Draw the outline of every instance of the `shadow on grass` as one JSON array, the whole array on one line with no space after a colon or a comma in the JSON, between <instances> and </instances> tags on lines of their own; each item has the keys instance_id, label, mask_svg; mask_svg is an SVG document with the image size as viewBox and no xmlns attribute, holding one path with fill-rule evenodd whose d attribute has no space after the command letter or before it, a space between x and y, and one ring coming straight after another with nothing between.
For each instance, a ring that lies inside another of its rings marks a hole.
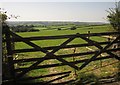
<instances>
[{"instance_id":1,"label":"shadow on grass","mask_svg":"<svg viewBox=\"0 0 120 85\"><path fill-rule=\"evenodd\" d=\"M75 81L74 85L87 85L85 84L90 85L104 85L102 84L108 85L114 83L114 85L118 85L119 84L115 84L119 82L120 84L120 70L118 73L114 75L110 75L105 77L98 78L97 76L92 73L86 74L80 74L76 81Z\"/></svg>"},{"instance_id":2,"label":"shadow on grass","mask_svg":"<svg viewBox=\"0 0 120 85\"><path fill-rule=\"evenodd\" d=\"M57 80L59 80L63 78L68 77L71 72L72 71L66 71L68 72L57 73L40 76L32 77L25 76L21 78L18 79L17 77L16 80L9 79L2 83L2 85L18 85L16 84L21 85L25 85L23 84L32 85L54 85L51 83ZM58 77L48 81L39 80L39 83L37 80L37 82L34 80L47 77L53 77L54 76L60 76ZM64 84L69 82L70 81L66 82L63 82Z\"/></svg>"},{"instance_id":3,"label":"shadow on grass","mask_svg":"<svg viewBox=\"0 0 120 85\"><path fill-rule=\"evenodd\" d=\"M74 80L70 80L62 82L53 83L54 81L59 80L63 78L68 77L71 72L72 71L68 71L68 72L57 73L45 75L44 76L30 77L26 77L28 76L19 79L15 81L11 79L12 80L8 79L10 80L6 80L6 82L3 82L2 85L18 85L16 84L21 85L25 85L23 84L32 85L87 85L85 84L92 85L100 85L104 84L108 85L115 82L120 82L120 73L119 71L116 75L110 76L99 78L95 75L92 73L88 73L78 74L79 76ZM58 76L59 74L60 76L54 79L47 81L39 80L39 83L37 80L37 82L34 80L47 77Z\"/></svg>"},{"instance_id":4,"label":"shadow on grass","mask_svg":"<svg viewBox=\"0 0 120 85\"><path fill-rule=\"evenodd\" d=\"M93 85L96 84L94 85L98 84L97 85L99 84L98 79L99 78L92 73L87 74L83 73L84 74L77 74L79 75L77 79L74 84L77 85L87 85L85 84Z\"/></svg>"},{"instance_id":5,"label":"shadow on grass","mask_svg":"<svg viewBox=\"0 0 120 85\"><path fill-rule=\"evenodd\" d=\"M23 84L32 85L84 85L88 84L89 85L97 85L108 84L109 85L110 83L119 82L120 81L119 77L120 79L120 74L118 75L119 74L112 76L104 77L99 79L99 78L92 73L90 74L81 74L80 77L75 80L71 80L67 81L67 80L63 82L53 83L51 83L55 81L63 78L69 76L69 73L65 72L67 73L64 72L64 75L49 81L44 81L40 80L39 82L36 82L35 79L41 78L45 77L45 76L29 77L24 78L20 78L22 79L16 81L16 82L11 80L10 82L10 80L6 82L5 82L1 85L18 85L16 84L21 85L25 85ZM46 75L46 76L47 77L54 76L58 74L53 74L51 75ZM62 73L59 73L60 76Z\"/></svg>"},{"instance_id":6,"label":"shadow on grass","mask_svg":"<svg viewBox=\"0 0 120 85\"><path fill-rule=\"evenodd\" d=\"M106 77L99 78L93 73L82 73L78 74L78 77L76 79L72 80L67 80L63 82L61 82L53 83L53 82L69 76L69 74L72 72L70 71L59 73L50 74L41 76L34 77L30 77L26 76L15 81L9 78L9 79L2 83L4 84L1 85L18 85L16 84L21 85L25 85L23 84L32 85L87 85L85 84L92 85L98 85L107 84L109 85L110 83L119 82L120 82L120 63L118 63L118 67L116 68L118 68L118 72L114 75L110 75ZM54 77L52 76L60 76L56 78L56 77L54 79L47 81L39 80L39 82L34 80L39 79L47 77Z\"/></svg>"}]
</instances>

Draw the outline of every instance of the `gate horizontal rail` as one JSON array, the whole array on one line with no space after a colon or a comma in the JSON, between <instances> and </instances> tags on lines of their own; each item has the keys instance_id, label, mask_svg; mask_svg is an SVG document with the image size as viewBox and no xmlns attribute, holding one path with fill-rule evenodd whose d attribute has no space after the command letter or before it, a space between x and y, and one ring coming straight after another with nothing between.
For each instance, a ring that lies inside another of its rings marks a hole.
<instances>
[{"instance_id":1,"label":"gate horizontal rail","mask_svg":"<svg viewBox=\"0 0 120 85\"><path fill-rule=\"evenodd\" d=\"M54 67L63 66L67 64L62 63L58 63L56 64L52 64L44 65L40 65L30 70L40 69ZM68 63L76 64L83 63L89 60L90 59L82 59L84 60L79 60L72 62L74 61L70 62ZM106 57L102 57L94 59L93 61L103 60L112 58L114 57L108 56L104 56ZM17 72L22 71L23 71L29 68L19 68L14 70Z\"/></svg>"},{"instance_id":2,"label":"gate horizontal rail","mask_svg":"<svg viewBox=\"0 0 120 85\"><path fill-rule=\"evenodd\" d=\"M120 33L120 32L105 32L101 33L97 33L83 34L79 34L78 32L78 34L64 35L50 36L44 36L30 37L23 37L21 40L21 38L16 37L14 36L11 40L11 41L16 42L22 42L24 38L25 41L26 40L32 41L35 40L43 40L56 39L63 39L73 37L79 38L81 36L86 36L84 37L93 36L99 36L112 35L119 35ZM11 35L13 35L13 32L10 32ZM3 42L6 41L4 38Z\"/></svg>"},{"instance_id":3,"label":"gate horizontal rail","mask_svg":"<svg viewBox=\"0 0 120 85\"><path fill-rule=\"evenodd\" d=\"M37 49L30 48L28 49L17 49L12 51L13 53L17 53L28 52L36 52L41 50ZM82 47L89 46L93 46L95 45L87 44L73 44L71 45L67 45L63 47L61 47L61 49L70 48ZM43 49L48 50L52 50L60 46L50 46L48 47L42 47ZM105 42L98 42L98 44L103 45L105 45L111 43L107 41ZM120 43L120 41L115 41L117 42L113 42L115 43L113 44Z\"/></svg>"},{"instance_id":4,"label":"gate horizontal rail","mask_svg":"<svg viewBox=\"0 0 120 85\"><path fill-rule=\"evenodd\" d=\"M67 58L75 56L73 57L77 56L81 56L86 55L94 54L100 51L92 51L90 52L86 52L78 53L68 54L60 55L56 55L56 57ZM46 60L53 59L57 59L54 57L45 57L47 58L41 57L43 58L34 58L24 59L14 60L13 63L24 62L37 61L37 60L46 59ZM120 48L115 48L117 49L111 49L104 51L107 52L107 51L110 52L108 51L113 52L120 50ZM103 53L104 53L104 52L103 51Z\"/></svg>"}]
</instances>

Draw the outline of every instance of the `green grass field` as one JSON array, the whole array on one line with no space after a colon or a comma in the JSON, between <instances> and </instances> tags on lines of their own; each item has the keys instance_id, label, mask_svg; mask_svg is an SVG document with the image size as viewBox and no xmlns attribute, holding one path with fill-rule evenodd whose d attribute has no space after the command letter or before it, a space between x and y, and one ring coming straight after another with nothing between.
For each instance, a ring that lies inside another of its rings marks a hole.
<instances>
[{"instance_id":1,"label":"green grass field","mask_svg":"<svg viewBox=\"0 0 120 85\"><path fill-rule=\"evenodd\" d=\"M94 26L90 27L78 28L75 30L69 30L71 29L67 30L59 30L55 29L51 30L40 30L40 32L29 32L17 33L20 35L24 37L37 36L47 36L50 35L48 36L58 35L62 35L71 34L82 33L80 34L87 33L89 31L91 31L91 33L95 33L104 32L108 31L106 32L110 31L110 26L108 25L104 25L106 26ZM38 29L42 29L40 28L35 28ZM92 28L92 29L91 30L91 28Z\"/></svg>"},{"instance_id":2,"label":"green grass field","mask_svg":"<svg viewBox=\"0 0 120 85\"><path fill-rule=\"evenodd\" d=\"M45 28L41 28L43 29L37 28L35 29L39 29L41 30L38 32L30 32L16 33L19 35L23 37L40 36L50 36L61 35L74 34L78 33L82 34L84 33L88 33L89 30L92 33L106 32L110 31L110 26L108 25L105 25L101 26L96 26L88 27L78 28L75 30L69 30L71 29L63 30L59 30L55 29L49 30L45 30ZM53 71L59 72L71 70L74 71L74 69L68 66L64 67L64 66L60 67L56 67L51 69L51 68L35 70L32 71L27 74L29 76L34 76L46 74L51 73L49 74L56 73ZM53 46L57 46L61 44L66 40L68 39L58 39L56 40L45 40L31 41L34 43L42 47ZM27 53L21 53L17 55L19 55L18 59L32 58L36 58L43 57L45 54L41 52L31 52ZM22 42L17 42L19 43L15 43L15 49L20 49L29 48L33 48L31 47L26 44ZM106 68L105 67L104 72L102 70L98 70L102 72L96 75L102 76L100 75L104 76L112 74L111 68ZM89 70L87 69L91 69L93 68L92 64L98 65L99 68L100 62L100 61L97 62L91 63L89 66L81 71L77 71L78 74L82 72ZM70 49L66 50L60 50L55 54L69 54L73 53L74 49ZM79 38L78 38L69 43L70 44L80 44L85 43L87 42ZM60 61L56 60L47 60L41 63L42 64L48 64L57 63L59 62L60 64ZM106 38L98 37L91 37L91 39L97 41L101 42L102 41L106 41ZM89 50L84 47L80 47L82 48L77 48L76 54L77 53L87 51ZM88 55L86 56L82 56L82 58L78 57L75 58L75 60L83 59L91 57L93 55ZM34 62L30 62L28 63L24 63L24 65L20 65L19 67L28 67ZM69 61L73 61L73 58L66 58L65 60ZM44 79L41 80L51 80L48 78ZM109 72L106 74L105 72L109 70L110 72ZM72 77L71 75L70 77L66 78L68 79ZM78 64L79 67L82 64ZM90 47L93 48L95 47ZM108 59L107 61L109 61ZM111 61L113 61L112 59ZM97 72L96 70L95 72Z\"/></svg>"},{"instance_id":3,"label":"green grass field","mask_svg":"<svg viewBox=\"0 0 120 85\"><path fill-rule=\"evenodd\" d=\"M80 33L80 34L87 33L88 33L89 30L92 34L93 33L105 32L109 31L109 26L107 25L103 26L99 26L91 27L94 29L90 29L90 27L88 28L89 27L83 28L78 28L75 30L56 30L58 29L50 30L42 30L38 32L29 32L19 33L17 34L23 37L39 36L49 36L62 35L66 35ZM60 44L66 40L64 39L60 39L56 40L46 40L36 41L32 41L36 44L37 44L42 47L49 46L59 45ZM29 46L24 43L19 42L21 43L16 43L16 49L29 48L31 47ZM82 43L86 42L84 40L80 39L77 39L73 40L70 44ZM102 41L106 39L99 37L94 37L91 39L99 41L100 39Z\"/></svg>"}]
</instances>

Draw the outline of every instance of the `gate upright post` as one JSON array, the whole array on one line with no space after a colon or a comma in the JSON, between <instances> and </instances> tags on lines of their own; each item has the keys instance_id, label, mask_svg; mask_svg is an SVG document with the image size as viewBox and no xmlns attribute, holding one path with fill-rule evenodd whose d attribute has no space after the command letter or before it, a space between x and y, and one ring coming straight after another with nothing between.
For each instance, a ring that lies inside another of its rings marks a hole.
<instances>
[{"instance_id":1,"label":"gate upright post","mask_svg":"<svg viewBox=\"0 0 120 85\"><path fill-rule=\"evenodd\" d=\"M8 26L5 27L6 33L5 31L6 43L7 53L7 57L8 63L7 61L9 68L8 66L10 74L12 79L13 79L14 82L15 78L15 74L14 67L13 58L12 47L12 43L10 34L10 30Z\"/></svg>"}]
</instances>

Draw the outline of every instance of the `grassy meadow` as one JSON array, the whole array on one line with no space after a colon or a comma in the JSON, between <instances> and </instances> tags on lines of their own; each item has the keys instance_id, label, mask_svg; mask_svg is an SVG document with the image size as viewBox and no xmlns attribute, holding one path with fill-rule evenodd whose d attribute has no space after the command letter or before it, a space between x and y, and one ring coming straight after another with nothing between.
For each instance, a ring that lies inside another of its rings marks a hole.
<instances>
[{"instance_id":1,"label":"grassy meadow","mask_svg":"<svg viewBox=\"0 0 120 85\"><path fill-rule=\"evenodd\" d=\"M103 66L104 65L105 65L109 63L109 62L113 62L117 60L112 59L108 59L106 60L100 61L96 61L91 63L82 70L81 71L77 71L78 76L77 77L74 75L75 71L74 69L68 66L64 66L56 67L41 69L33 70L26 74L28 76L37 76L50 74L55 73L66 71L67 71L71 70L72 72L69 77L65 78L64 77L61 81L68 80L76 78L80 78L85 77L86 79L90 77L85 76L89 74L94 74L98 78L106 76L111 75L115 72L116 72L117 68L115 66L111 65L107 67L91 71L88 71L89 70L94 69L100 67L101 67L101 61ZM92 33L106 32L110 31L110 26L108 25L101 25L99 26L86 26L78 27L77 29L73 30L68 29L64 27L60 30L56 29L58 27L52 27L55 29L47 30L45 27L41 28L37 27L34 29L38 29L41 31L37 32L28 32L16 33L19 35L23 37L40 36L50 36L61 35L74 34L78 33L82 34L84 33L88 33L89 30ZM34 43L42 47L53 46L58 46L68 39L59 39L55 40L45 40L31 41ZM44 57L45 55L44 53L40 52L30 52L26 53L18 53L18 59L36 58ZM65 58L65 60L69 61L73 61L85 59L92 57L94 55L88 55L84 56L80 56L74 57L74 56L70 58ZM69 54L74 53L74 48L72 49L62 49L55 53L57 55ZM15 49L20 49L29 48L33 48L29 46L22 42L16 42L15 45ZM61 63L61 62L55 59L53 60L47 60L43 61L40 65L49 64ZM17 65L16 68L19 68L28 67L34 63L35 62L29 62L25 63L22 63ZM87 42L79 38L78 38L69 43L70 44L78 44L87 43ZM101 42L104 41L108 40L107 39L102 37L91 37L90 39ZM77 53L89 51L89 50L84 47L79 47L81 48L77 48L75 53ZM51 80L57 77L52 77L50 78L37 79L34 81L38 81L40 80L42 81ZM93 80L91 79L90 81L96 81L94 82L98 81L94 79L95 78L93 76ZM89 48L95 49L97 49L93 46L92 46ZM76 65L78 66L82 65L80 64L82 63L78 64ZM87 71L89 72L85 73L81 73L84 72ZM59 82L61 82L60 81L56 81ZM103 62L104 61L106 62Z\"/></svg>"},{"instance_id":2,"label":"grassy meadow","mask_svg":"<svg viewBox=\"0 0 120 85\"><path fill-rule=\"evenodd\" d=\"M105 25L102 26L97 26L87 27L81 28L83 27L79 28L75 29L77 30L73 30L67 29L69 30L64 30L64 28L61 30L54 29L50 30L44 30L42 29L41 31L41 28L37 28L35 29L40 29L40 31L38 32L27 32L19 33L17 34L23 37L27 37L38 36L49 36L62 35L66 35L80 33L80 34L87 33L88 33L89 30L91 33L92 33L106 32L110 31L109 27L111 26L107 25L103 26ZM59 45L60 44L64 41L66 40L64 39L60 39L56 40L48 40L34 41L33 42L41 46L42 47L55 45ZM16 43L16 49L19 49L29 47L30 49L30 47L23 43ZM84 40L80 39L77 39L73 40L70 44L82 43L86 42ZM97 41L101 40L102 41L106 39L99 37L92 37L93 40L97 40Z\"/></svg>"}]
</instances>

